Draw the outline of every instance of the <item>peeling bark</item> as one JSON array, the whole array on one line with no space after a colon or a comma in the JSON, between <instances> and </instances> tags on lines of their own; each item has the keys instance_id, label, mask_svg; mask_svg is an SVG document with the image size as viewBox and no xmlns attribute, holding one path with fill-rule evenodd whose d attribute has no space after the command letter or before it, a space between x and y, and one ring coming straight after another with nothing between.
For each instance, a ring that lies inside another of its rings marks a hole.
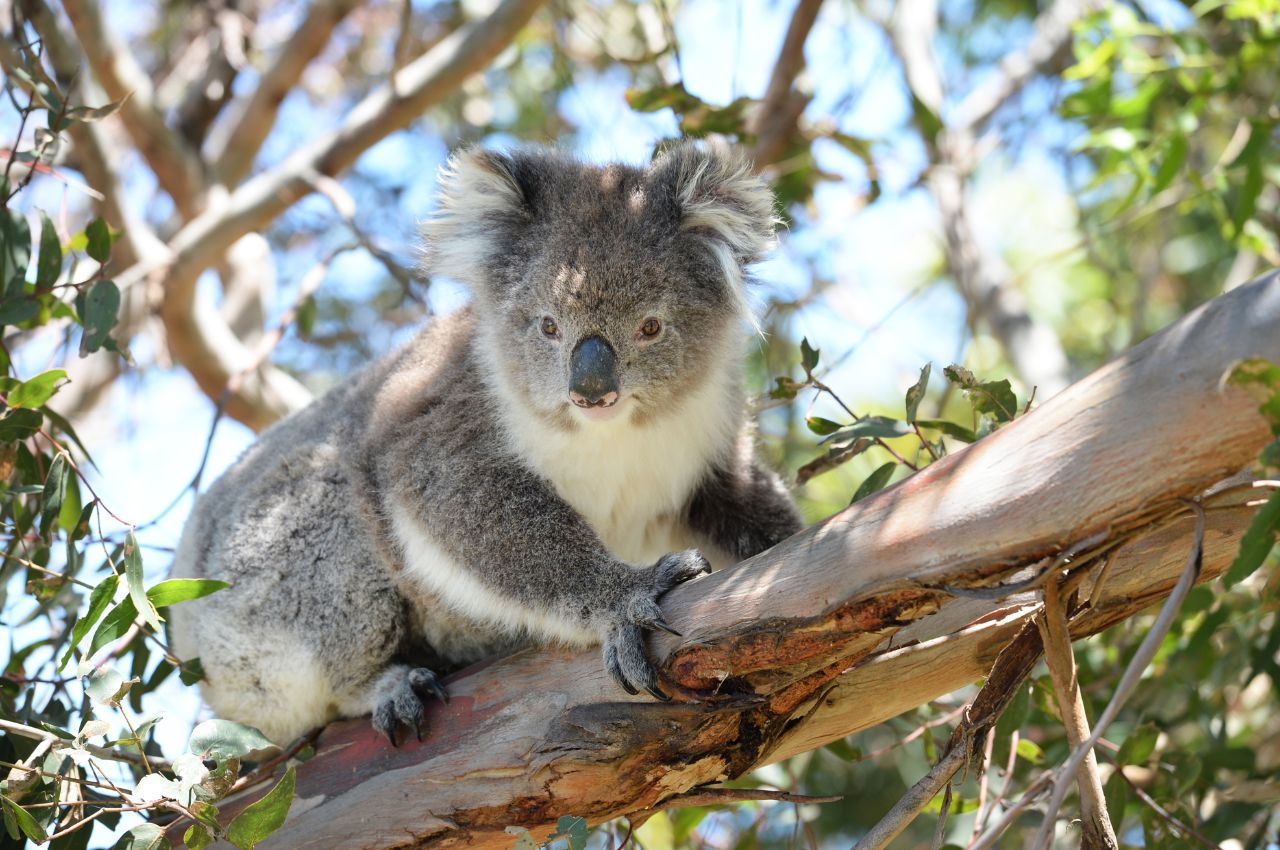
<instances>
[{"instance_id":1,"label":"peeling bark","mask_svg":"<svg viewBox=\"0 0 1280 850\"><path fill-rule=\"evenodd\" d=\"M509 847L508 825L524 826L543 836L561 814L581 815L594 822L624 814L643 814L691 788L732 777L863 729L987 675L995 658L1037 611L1034 577L1056 576L1086 601L1069 625L1073 638L1092 634L1139 612L1168 593L1183 568L1194 525L1183 498L1199 498L1207 513L1202 581L1226 570L1253 511L1245 502L1257 496L1246 476L1212 487L1250 465L1270 435L1251 397L1220 380L1236 360L1250 355L1280 359L1280 274L1274 273L1210 303L1000 431L742 564L676 589L663 602L669 621L687 637L656 636L651 643L677 700L668 704L624 695L609 682L595 651L531 650L466 670L449 679L450 704L430 707L431 732L424 741L393 750L374 734L366 718L334 724L318 739L315 756L299 768L296 800L288 822L263 848ZM225 814L248 800L223 805Z\"/></svg>"}]
</instances>

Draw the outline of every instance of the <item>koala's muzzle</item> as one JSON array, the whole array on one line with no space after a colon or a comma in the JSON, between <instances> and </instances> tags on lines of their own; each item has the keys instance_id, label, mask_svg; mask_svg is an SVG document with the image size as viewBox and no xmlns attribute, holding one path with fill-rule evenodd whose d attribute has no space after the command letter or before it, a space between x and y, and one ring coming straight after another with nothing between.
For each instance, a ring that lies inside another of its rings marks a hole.
<instances>
[{"instance_id":1,"label":"koala's muzzle","mask_svg":"<svg viewBox=\"0 0 1280 850\"><path fill-rule=\"evenodd\" d=\"M570 371L570 399L577 406L586 408L595 407L610 407L618 401L619 393L615 353L607 341L597 335L580 340L571 354Z\"/></svg>"}]
</instances>

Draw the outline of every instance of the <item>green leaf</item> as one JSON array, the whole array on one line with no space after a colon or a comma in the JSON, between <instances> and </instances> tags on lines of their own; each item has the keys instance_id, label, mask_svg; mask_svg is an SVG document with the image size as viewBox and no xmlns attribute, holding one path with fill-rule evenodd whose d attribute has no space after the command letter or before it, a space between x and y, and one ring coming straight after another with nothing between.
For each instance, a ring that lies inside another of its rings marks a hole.
<instances>
[{"instance_id":1,"label":"green leaf","mask_svg":"<svg viewBox=\"0 0 1280 850\"><path fill-rule=\"evenodd\" d=\"M104 646L121 637L130 629L137 615L137 611L133 601L130 597L126 597L108 613L96 630L91 641L88 655L91 656Z\"/></svg>"},{"instance_id":2,"label":"green leaf","mask_svg":"<svg viewBox=\"0 0 1280 850\"><path fill-rule=\"evenodd\" d=\"M79 353L82 357L109 344L109 332L116 325L120 303L119 289L112 280L96 280L84 295L80 318L84 329Z\"/></svg>"},{"instance_id":3,"label":"green leaf","mask_svg":"<svg viewBox=\"0 0 1280 850\"><path fill-rule=\"evenodd\" d=\"M944 126L940 117L913 92L911 96L914 121L927 143L932 144L943 130Z\"/></svg>"},{"instance_id":4,"label":"green leaf","mask_svg":"<svg viewBox=\"0 0 1280 850\"><path fill-rule=\"evenodd\" d=\"M184 685L191 686L204 679L204 671L199 657L184 660L179 671L179 678Z\"/></svg>"},{"instance_id":5,"label":"green leaf","mask_svg":"<svg viewBox=\"0 0 1280 850\"><path fill-rule=\"evenodd\" d=\"M6 821L11 817L23 834L28 838L36 842L44 842L47 838L46 832L31 814L15 802L4 796L0 796L0 801L5 809Z\"/></svg>"},{"instance_id":6,"label":"green leaf","mask_svg":"<svg viewBox=\"0 0 1280 850\"><path fill-rule=\"evenodd\" d=\"M10 407L35 409L43 405L52 397L59 387L58 382L67 378L67 373L61 369L54 369L42 373L20 384L8 393L8 399Z\"/></svg>"},{"instance_id":7,"label":"green leaf","mask_svg":"<svg viewBox=\"0 0 1280 850\"><path fill-rule=\"evenodd\" d=\"M26 271L30 261L31 249L31 235L29 225L24 215L13 207L0 209L0 292L9 295L22 292Z\"/></svg>"},{"instance_id":8,"label":"green leaf","mask_svg":"<svg viewBox=\"0 0 1280 850\"><path fill-rule=\"evenodd\" d=\"M927 363L922 369L918 381L907 390L905 398L906 418L907 422L915 422L919 405L924 397L927 388L931 370L931 363Z\"/></svg>"},{"instance_id":9,"label":"green leaf","mask_svg":"<svg viewBox=\"0 0 1280 850\"><path fill-rule=\"evenodd\" d=\"M892 476L894 471L897 466L897 462L889 462L880 466L867 477L858 488L850 502L852 504L877 492L885 487Z\"/></svg>"},{"instance_id":10,"label":"green leaf","mask_svg":"<svg viewBox=\"0 0 1280 850\"><path fill-rule=\"evenodd\" d=\"M122 836L113 847L113 850L166 850L171 846L163 830L158 824L145 823L134 827Z\"/></svg>"},{"instance_id":11,"label":"green leaf","mask_svg":"<svg viewBox=\"0 0 1280 850\"><path fill-rule=\"evenodd\" d=\"M223 589L230 588L230 584L222 581L206 579L168 579L160 582L147 590L146 595L157 609L204 597Z\"/></svg>"},{"instance_id":12,"label":"green leaf","mask_svg":"<svg viewBox=\"0 0 1280 850\"><path fill-rule=\"evenodd\" d=\"M1152 193L1157 193L1167 188L1178 174L1185 159L1188 151L1187 137L1184 133L1176 132L1171 139L1156 174L1152 188Z\"/></svg>"},{"instance_id":13,"label":"green leaf","mask_svg":"<svg viewBox=\"0 0 1280 850\"><path fill-rule=\"evenodd\" d=\"M1008 380L979 382L969 370L957 365L952 365L944 368L944 374L950 381L964 392L976 412L990 416L997 422L1006 422L1011 420L1017 415L1017 401Z\"/></svg>"},{"instance_id":14,"label":"green leaf","mask_svg":"<svg viewBox=\"0 0 1280 850\"><path fill-rule=\"evenodd\" d=\"M837 432L842 426L835 422L821 417L814 416L806 417L806 423L808 427L813 433L824 436Z\"/></svg>"},{"instance_id":15,"label":"green leaf","mask_svg":"<svg viewBox=\"0 0 1280 850\"><path fill-rule=\"evenodd\" d=\"M531 834L527 828L512 826L508 826L503 829L508 834L516 836L516 842L511 850L538 850L538 845L533 839Z\"/></svg>"},{"instance_id":16,"label":"green leaf","mask_svg":"<svg viewBox=\"0 0 1280 850\"><path fill-rule=\"evenodd\" d=\"M66 114L71 120L89 123L108 117L118 111L131 94L130 92L120 99L99 107L76 106L67 110Z\"/></svg>"},{"instance_id":17,"label":"green leaf","mask_svg":"<svg viewBox=\"0 0 1280 850\"><path fill-rule=\"evenodd\" d=\"M97 217L85 227L86 245L86 251L91 258L101 264L106 263L109 258L111 249L111 237L109 229L102 217Z\"/></svg>"},{"instance_id":18,"label":"green leaf","mask_svg":"<svg viewBox=\"0 0 1280 850\"><path fill-rule=\"evenodd\" d=\"M972 443L977 440L977 436L972 429L947 420L937 419L916 420L915 424L919 427L938 430L944 434L966 443Z\"/></svg>"},{"instance_id":19,"label":"green leaf","mask_svg":"<svg viewBox=\"0 0 1280 850\"><path fill-rule=\"evenodd\" d=\"M234 758L245 758L251 755L278 750L277 746L268 739L256 728L227 720L215 719L201 723L193 730L188 747L193 754L219 759Z\"/></svg>"},{"instance_id":20,"label":"green leaf","mask_svg":"<svg viewBox=\"0 0 1280 850\"><path fill-rule=\"evenodd\" d=\"M72 472L63 455L60 453L55 455L45 481L42 497L42 508L40 524L42 534L48 535L57 519L67 492L69 478Z\"/></svg>"},{"instance_id":21,"label":"green leaf","mask_svg":"<svg viewBox=\"0 0 1280 850\"><path fill-rule=\"evenodd\" d=\"M0 443L13 442L29 438L39 430L43 423L43 418L39 411L19 409L7 412L0 420Z\"/></svg>"},{"instance_id":22,"label":"green leaf","mask_svg":"<svg viewBox=\"0 0 1280 850\"><path fill-rule=\"evenodd\" d=\"M264 840L284 823L294 796L296 778L294 769L291 765L278 783L268 794L245 809L231 821L227 829L226 838L240 850L252 850L260 842Z\"/></svg>"},{"instance_id":23,"label":"green leaf","mask_svg":"<svg viewBox=\"0 0 1280 850\"><path fill-rule=\"evenodd\" d=\"M567 838L570 850L584 850L586 844L588 828L587 823L581 816L561 816L557 821L557 829L548 839L553 841L559 838Z\"/></svg>"},{"instance_id":24,"label":"green leaf","mask_svg":"<svg viewBox=\"0 0 1280 850\"><path fill-rule=\"evenodd\" d=\"M821 350L812 348L806 336L800 343L801 355L801 364L807 374L811 375L813 369L818 365Z\"/></svg>"},{"instance_id":25,"label":"green leaf","mask_svg":"<svg viewBox=\"0 0 1280 850\"><path fill-rule=\"evenodd\" d=\"M1121 745L1116 757L1118 762L1123 765L1145 765L1149 760L1154 752L1160 733L1154 724L1146 723L1134 729Z\"/></svg>"},{"instance_id":26,"label":"green leaf","mask_svg":"<svg viewBox=\"0 0 1280 850\"><path fill-rule=\"evenodd\" d=\"M97 622L114 598L120 577L112 573L96 586L90 594L89 607L86 613L75 622L69 644L59 663L59 672L64 668L72 657L74 650Z\"/></svg>"},{"instance_id":27,"label":"green leaf","mask_svg":"<svg viewBox=\"0 0 1280 850\"><path fill-rule=\"evenodd\" d=\"M214 839L207 828L201 824L195 823L190 826L184 833L183 841L188 850L201 850L211 844Z\"/></svg>"},{"instance_id":28,"label":"green leaf","mask_svg":"<svg viewBox=\"0 0 1280 850\"><path fill-rule=\"evenodd\" d=\"M894 438L903 436L911 433L911 427L906 423L890 417L880 416L868 416L842 429L828 438L833 442L850 440L860 438Z\"/></svg>"},{"instance_id":29,"label":"green leaf","mask_svg":"<svg viewBox=\"0 0 1280 850\"><path fill-rule=\"evenodd\" d=\"M1229 588L1244 580L1260 567L1280 539L1280 490L1276 490L1271 495L1254 516L1242 538L1237 555L1223 578L1224 585Z\"/></svg>"},{"instance_id":30,"label":"green leaf","mask_svg":"<svg viewBox=\"0 0 1280 850\"><path fill-rule=\"evenodd\" d=\"M1124 811L1128 797L1128 786L1118 768L1109 778L1104 786L1103 792L1107 809L1117 827L1122 823L1124 815Z\"/></svg>"},{"instance_id":31,"label":"green leaf","mask_svg":"<svg viewBox=\"0 0 1280 850\"><path fill-rule=\"evenodd\" d=\"M147 595L145 587L141 554L134 532L130 531L127 535L124 549L125 569L128 590L135 607L142 615L145 622L158 632L161 621L155 606Z\"/></svg>"},{"instance_id":32,"label":"green leaf","mask_svg":"<svg viewBox=\"0 0 1280 850\"><path fill-rule=\"evenodd\" d=\"M103 667L90 672L87 677L88 681L85 687L85 693L95 701L117 707L122 699L137 682L137 678L127 679L118 671L110 667Z\"/></svg>"},{"instance_id":33,"label":"green leaf","mask_svg":"<svg viewBox=\"0 0 1280 850\"><path fill-rule=\"evenodd\" d=\"M1232 217L1234 233L1237 237L1242 233L1245 224L1253 215L1257 208L1257 202L1264 186L1263 171L1263 155L1266 150L1270 133L1265 122L1253 120L1250 138L1237 161L1243 160L1245 165L1245 173Z\"/></svg>"},{"instance_id":34,"label":"green leaf","mask_svg":"<svg viewBox=\"0 0 1280 850\"><path fill-rule=\"evenodd\" d=\"M1280 468L1280 439L1276 439L1264 448L1260 455L1259 460L1262 466L1270 468Z\"/></svg>"},{"instance_id":35,"label":"green leaf","mask_svg":"<svg viewBox=\"0 0 1280 850\"><path fill-rule=\"evenodd\" d=\"M48 289L56 283L62 267L62 247L53 223L45 213L41 210L40 246L37 263L36 285L38 289Z\"/></svg>"},{"instance_id":36,"label":"green leaf","mask_svg":"<svg viewBox=\"0 0 1280 850\"><path fill-rule=\"evenodd\" d=\"M1041 764L1044 760L1044 754L1039 745L1029 739L1024 737L1019 739L1017 746L1017 755L1021 758L1034 764Z\"/></svg>"}]
</instances>

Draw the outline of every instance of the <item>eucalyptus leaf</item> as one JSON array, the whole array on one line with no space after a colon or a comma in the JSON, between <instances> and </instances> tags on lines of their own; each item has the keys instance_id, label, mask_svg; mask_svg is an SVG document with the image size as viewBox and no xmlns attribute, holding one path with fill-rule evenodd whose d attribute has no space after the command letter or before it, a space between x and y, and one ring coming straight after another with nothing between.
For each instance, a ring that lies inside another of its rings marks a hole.
<instances>
[{"instance_id":1,"label":"eucalyptus leaf","mask_svg":"<svg viewBox=\"0 0 1280 850\"><path fill-rule=\"evenodd\" d=\"M284 823L294 797L296 779L295 770L291 765L277 785L263 797L246 808L235 817L227 827L226 839L240 850L252 850L260 842L264 840Z\"/></svg>"}]
</instances>

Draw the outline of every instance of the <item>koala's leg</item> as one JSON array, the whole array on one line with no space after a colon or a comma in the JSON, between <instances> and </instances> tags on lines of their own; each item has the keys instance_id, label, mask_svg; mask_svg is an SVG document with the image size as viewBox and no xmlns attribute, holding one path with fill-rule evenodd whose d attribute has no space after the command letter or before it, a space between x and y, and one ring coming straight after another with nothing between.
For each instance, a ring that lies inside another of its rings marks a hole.
<instances>
[{"instance_id":1,"label":"koala's leg","mask_svg":"<svg viewBox=\"0 0 1280 850\"><path fill-rule=\"evenodd\" d=\"M747 460L739 469L717 468L704 481L691 500L687 514L689 527L738 560L742 560L768 549L799 531L804 526L801 518L779 477L752 460Z\"/></svg>"},{"instance_id":2,"label":"koala's leg","mask_svg":"<svg viewBox=\"0 0 1280 850\"><path fill-rule=\"evenodd\" d=\"M527 470L518 459L492 455L463 464L443 450L432 457L433 463L387 463L388 469L411 469L415 477L396 486L387 511L405 554L406 570L450 607L478 621L509 630L524 628L535 635L580 644L602 642L606 667L627 691L644 690L657 698L667 699L644 649L644 629L670 629L656 600L673 586L709 571L707 560L696 551L672 553L646 569L631 566L611 554L588 523L542 479ZM478 446L495 442L487 435L458 435L456 425L451 433Z\"/></svg>"}]
</instances>

